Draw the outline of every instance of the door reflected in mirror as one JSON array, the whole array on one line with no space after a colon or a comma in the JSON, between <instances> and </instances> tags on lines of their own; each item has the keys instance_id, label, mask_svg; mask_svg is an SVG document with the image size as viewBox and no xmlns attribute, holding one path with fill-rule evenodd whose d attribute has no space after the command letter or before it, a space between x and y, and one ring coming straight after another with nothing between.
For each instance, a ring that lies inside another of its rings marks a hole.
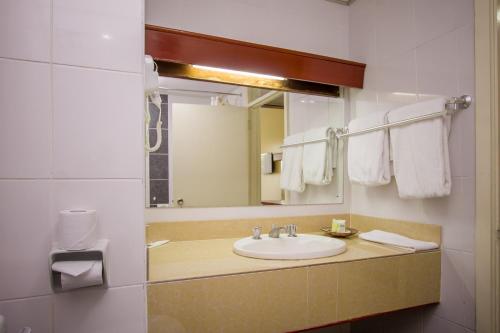
<instances>
[{"instance_id":1,"label":"door reflected in mirror","mask_svg":"<svg viewBox=\"0 0 500 333\"><path fill-rule=\"evenodd\" d=\"M161 117L157 104L148 103L150 118L146 138L152 151L146 152L146 207L214 207L343 203L343 171L344 151L342 142L336 140L333 129L344 127L344 98L309 95L193 80L161 77ZM161 143L157 141L161 135Z\"/></svg>"}]
</instances>

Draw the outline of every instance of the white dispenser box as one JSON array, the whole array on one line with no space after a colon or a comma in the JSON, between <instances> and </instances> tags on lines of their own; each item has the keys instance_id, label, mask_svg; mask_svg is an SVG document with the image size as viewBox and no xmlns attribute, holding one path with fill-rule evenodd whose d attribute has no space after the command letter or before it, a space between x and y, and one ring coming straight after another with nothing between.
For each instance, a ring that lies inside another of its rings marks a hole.
<instances>
[{"instance_id":1,"label":"white dispenser box","mask_svg":"<svg viewBox=\"0 0 500 333\"><path fill-rule=\"evenodd\" d=\"M54 292L62 292L82 288L92 287L107 288L109 277L109 264L106 253L109 242L109 239L101 239L96 242L94 247L88 249L71 251L67 250L62 250L55 246L50 253L49 258L49 267L51 274L51 286ZM58 269L66 272L62 274Z\"/></svg>"},{"instance_id":2,"label":"white dispenser box","mask_svg":"<svg viewBox=\"0 0 500 333\"><path fill-rule=\"evenodd\" d=\"M265 175L274 173L273 172L273 162L272 153L262 153L261 156L261 174Z\"/></svg>"}]
</instances>

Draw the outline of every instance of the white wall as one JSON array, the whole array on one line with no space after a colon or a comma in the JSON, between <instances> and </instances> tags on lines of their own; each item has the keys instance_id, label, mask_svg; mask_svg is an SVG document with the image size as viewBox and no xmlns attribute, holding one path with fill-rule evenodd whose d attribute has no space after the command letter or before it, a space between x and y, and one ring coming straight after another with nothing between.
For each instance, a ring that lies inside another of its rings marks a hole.
<instances>
[{"instance_id":1,"label":"white wall","mask_svg":"<svg viewBox=\"0 0 500 333\"><path fill-rule=\"evenodd\" d=\"M402 104L437 95L458 96L465 94L474 95L474 18L473 0L357 0L350 6L350 58L367 64L364 90L351 90L353 118L376 110L386 110ZM397 316L386 322L385 330L391 327L391 332L397 332L397 322L401 323L399 332L408 332L408 322L413 322L412 331L422 332L467 332L474 329L474 225L475 159L474 106L455 115L453 119L450 141L450 148L452 175L452 195L445 198L421 200L403 200L399 199L394 181L388 186L373 188L351 185L351 213L437 224L443 225L442 290L441 305L427 310L414 312L405 320L397 320Z\"/></svg>"},{"instance_id":2,"label":"white wall","mask_svg":"<svg viewBox=\"0 0 500 333\"><path fill-rule=\"evenodd\" d=\"M0 6L0 263L0 312L7 317L9 333L16 332L23 326L31 326L34 332L146 332L144 281L145 277L144 239L143 134L142 130L143 96L142 60L143 52L143 0L78 1L74 0L2 0ZM49 286L48 255L59 210L78 207L98 209L99 235L110 239L110 288L106 290L86 290L54 295Z\"/></svg>"},{"instance_id":3,"label":"white wall","mask_svg":"<svg viewBox=\"0 0 500 333\"><path fill-rule=\"evenodd\" d=\"M207 34L262 44L342 58L348 58L348 7L321 0L274 0L270 1L254 0L216 0L212 1L192 0L146 0L146 23L166 27Z\"/></svg>"}]
</instances>

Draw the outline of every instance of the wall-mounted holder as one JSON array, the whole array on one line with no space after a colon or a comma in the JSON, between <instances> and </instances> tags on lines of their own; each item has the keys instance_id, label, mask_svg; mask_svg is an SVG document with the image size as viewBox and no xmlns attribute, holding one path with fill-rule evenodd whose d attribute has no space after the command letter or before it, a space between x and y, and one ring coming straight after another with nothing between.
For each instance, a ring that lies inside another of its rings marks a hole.
<instances>
[{"instance_id":1,"label":"wall-mounted holder","mask_svg":"<svg viewBox=\"0 0 500 333\"><path fill-rule=\"evenodd\" d=\"M102 284L98 285L90 286L83 288L107 288L109 279L109 262L106 254L109 241L108 239L100 239L92 249L70 251L58 249L55 246L50 253L49 258L49 266L51 281L51 286L54 292L64 292L78 288L73 288L65 289L62 285L62 273L53 270L52 265L57 262L61 262L96 261L102 261Z\"/></svg>"}]
</instances>

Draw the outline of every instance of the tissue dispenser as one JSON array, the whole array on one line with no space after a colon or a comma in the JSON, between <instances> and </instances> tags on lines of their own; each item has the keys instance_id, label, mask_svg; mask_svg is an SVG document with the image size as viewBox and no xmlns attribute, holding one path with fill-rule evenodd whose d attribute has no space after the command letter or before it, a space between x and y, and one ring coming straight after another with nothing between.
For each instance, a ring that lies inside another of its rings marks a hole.
<instances>
[{"instance_id":1,"label":"tissue dispenser","mask_svg":"<svg viewBox=\"0 0 500 333\"><path fill-rule=\"evenodd\" d=\"M62 273L58 272L53 269L53 264L57 262L79 262L98 261L102 266L102 283L98 285L88 286L89 287L107 288L108 282L108 262L106 254L109 240L105 239L99 239L94 247L84 250L69 251L60 249L56 247L50 252L49 261L49 267L51 279L51 286L54 292L62 292L84 287L85 286L79 287L77 283L68 283L67 288L63 288L62 281ZM99 265L92 268L100 267Z\"/></svg>"}]
</instances>

